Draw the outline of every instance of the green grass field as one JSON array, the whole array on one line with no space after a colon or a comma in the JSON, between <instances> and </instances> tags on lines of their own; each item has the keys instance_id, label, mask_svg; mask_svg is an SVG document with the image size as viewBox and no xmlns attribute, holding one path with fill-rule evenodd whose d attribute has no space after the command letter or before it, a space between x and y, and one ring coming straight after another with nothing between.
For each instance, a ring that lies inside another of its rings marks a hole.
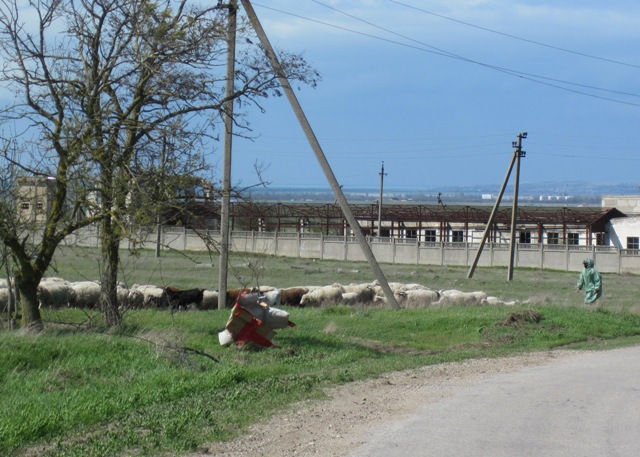
<instances>
[{"instance_id":1,"label":"green grass field","mask_svg":"<svg viewBox=\"0 0 640 457\"><path fill-rule=\"evenodd\" d=\"M275 347L263 350L219 346L217 334L229 319L228 311L191 311L171 314L165 311L147 310L126 313L124 326L115 332L102 328L99 312L76 310L42 310L47 330L36 336L8 330L3 319L0 336L3 355L0 359L0 455L79 456L181 455L209 442L230 439L246 426L297 400L322 397L323 387L376 376L385 372L477 357L498 357L516 353L552 349L606 348L640 343L640 310L635 293L638 276L604 275L604 299L598 310L582 305L582 295L574 291L577 273L515 269L513 281L507 281L507 269L478 269L470 280L465 268L381 265L389 281L424 284L435 289L481 290L504 299L515 299L529 302L515 306L456 307L397 310L337 306L323 309L287 308L296 327L277 331ZM282 287L373 281L367 264L235 255L231 257L230 287L261 284ZM218 270L215 257L166 253L158 260L145 251L138 257L125 256L122 277L128 283L172 284L182 288L197 287L216 288ZM99 279L100 264L93 251L73 249L59 254L52 275L70 280Z\"/></svg>"}]
</instances>

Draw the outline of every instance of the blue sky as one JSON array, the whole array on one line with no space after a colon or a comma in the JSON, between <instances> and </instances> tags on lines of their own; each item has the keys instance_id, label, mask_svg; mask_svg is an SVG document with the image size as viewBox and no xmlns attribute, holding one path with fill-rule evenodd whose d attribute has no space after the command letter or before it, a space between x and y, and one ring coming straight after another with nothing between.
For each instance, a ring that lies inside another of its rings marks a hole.
<instances>
[{"instance_id":1,"label":"blue sky","mask_svg":"<svg viewBox=\"0 0 640 457\"><path fill-rule=\"evenodd\" d=\"M520 132L529 133L522 146L528 155L522 160L521 183L584 181L595 183L640 183L640 55L639 1L597 0L564 1L496 0L261 0L252 3L273 47L300 53L321 72L322 80L317 88L303 87L296 93L336 177L345 188L378 187L381 163L385 165L385 188L424 188L494 184L500 189L513 153L512 143ZM328 186L327 181L285 97L265 101L266 113L249 113L254 140L234 139L232 182L247 187L257 182L253 166L257 161L267 167L262 177L273 186Z\"/></svg>"}]
</instances>

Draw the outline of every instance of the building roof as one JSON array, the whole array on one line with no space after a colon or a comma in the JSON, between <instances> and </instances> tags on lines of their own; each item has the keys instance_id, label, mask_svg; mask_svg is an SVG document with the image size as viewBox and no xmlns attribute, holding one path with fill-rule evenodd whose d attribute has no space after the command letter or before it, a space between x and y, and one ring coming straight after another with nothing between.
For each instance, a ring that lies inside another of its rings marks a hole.
<instances>
[{"instance_id":1,"label":"building roof","mask_svg":"<svg viewBox=\"0 0 640 457\"><path fill-rule=\"evenodd\" d=\"M322 203L293 203L234 202L231 207L231 217L238 219L253 218L276 219L279 224L288 225L295 220L304 219L322 220L325 225L342 225L345 218L339 205ZM381 220L400 223L437 222L460 223L487 223L494 207L483 205L476 206L462 205L433 205L385 204L382 208ZM568 225L589 226L593 232L604 231L607 223L612 218L626 216L615 208L581 207L519 206L516 221L519 224L550 225ZM349 205L355 217L361 222L366 221L374 222L378 220L378 204L366 204L364 205ZM511 221L511 206L497 209L493 223L509 225Z\"/></svg>"}]
</instances>

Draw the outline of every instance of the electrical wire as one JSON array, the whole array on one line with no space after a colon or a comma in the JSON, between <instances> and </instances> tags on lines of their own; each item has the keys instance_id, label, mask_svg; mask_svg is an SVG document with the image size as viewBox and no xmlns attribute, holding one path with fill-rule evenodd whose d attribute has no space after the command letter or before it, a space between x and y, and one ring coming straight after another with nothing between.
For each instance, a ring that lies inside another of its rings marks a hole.
<instances>
[{"instance_id":1,"label":"electrical wire","mask_svg":"<svg viewBox=\"0 0 640 457\"><path fill-rule=\"evenodd\" d=\"M450 58L477 65L521 79L573 93L615 103L633 106L640 106L640 103L637 103L603 96L560 85L562 84L621 95L640 97L640 94L629 93L557 79L506 68L481 62L455 54L377 25L316 0L312 0L313 2L371 26L420 45L417 46L344 27L282 10L257 3L255 5L276 12L337 29L393 44L418 50Z\"/></svg>"},{"instance_id":2,"label":"electrical wire","mask_svg":"<svg viewBox=\"0 0 640 457\"><path fill-rule=\"evenodd\" d=\"M528 39L510 34L498 31L474 24L470 23L446 16L421 8L410 5L394 0L389 0L389 2L394 3L409 8L453 22L499 35L543 47L580 56L602 61L624 66L626 66L640 69L640 65L614 60L577 51Z\"/></svg>"}]
</instances>

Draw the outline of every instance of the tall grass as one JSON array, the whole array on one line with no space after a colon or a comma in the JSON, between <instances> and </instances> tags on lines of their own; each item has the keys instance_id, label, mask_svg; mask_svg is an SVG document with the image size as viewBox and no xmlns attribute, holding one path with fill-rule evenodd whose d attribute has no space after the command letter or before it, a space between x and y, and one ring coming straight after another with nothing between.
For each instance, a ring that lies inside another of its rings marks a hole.
<instances>
[{"instance_id":1,"label":"tall grass","mask_svg":"<svg viewBox=\"0 0 640 457\"><path fill-rule=\"evenodd\" d=\"M127 313L124 326L116 331L100 328L99 313L76 310L42 310L47 330L38 336L0 329L0 387L0 455L97 456L179 454L191 451L208 442L228 439L245 427L296 400L322 397L323 387L370 377L389 371L475 357L490 357L555 348L593 348L640 343L640 315L635 293L636 276L605 275L605 297L599 310L582 305L582 295L574 292L576 273L516 269L513 281L506 281L507 269L478 269L469 281L465 268L382 265L389 281L420 283L438 289L482 290L502 298L529 302L515 306L457 307L398 310L338 306L324 309L288 309L296 327L279 331L274 340L277 347L261 351L218 345L217 333L224 327L230 313L223 311L169 313L150 309ZM372 281L367 264L232 255L232 287L258 282L279 287ZM127 282L171 284L181 287L213 287L217 273L216 259L165 252L160 260L147 253L125 259ZM57 256L55 274L69 280L99 278L99 265L93 251L74 250Z\"/></svg>"}]
</instances>

